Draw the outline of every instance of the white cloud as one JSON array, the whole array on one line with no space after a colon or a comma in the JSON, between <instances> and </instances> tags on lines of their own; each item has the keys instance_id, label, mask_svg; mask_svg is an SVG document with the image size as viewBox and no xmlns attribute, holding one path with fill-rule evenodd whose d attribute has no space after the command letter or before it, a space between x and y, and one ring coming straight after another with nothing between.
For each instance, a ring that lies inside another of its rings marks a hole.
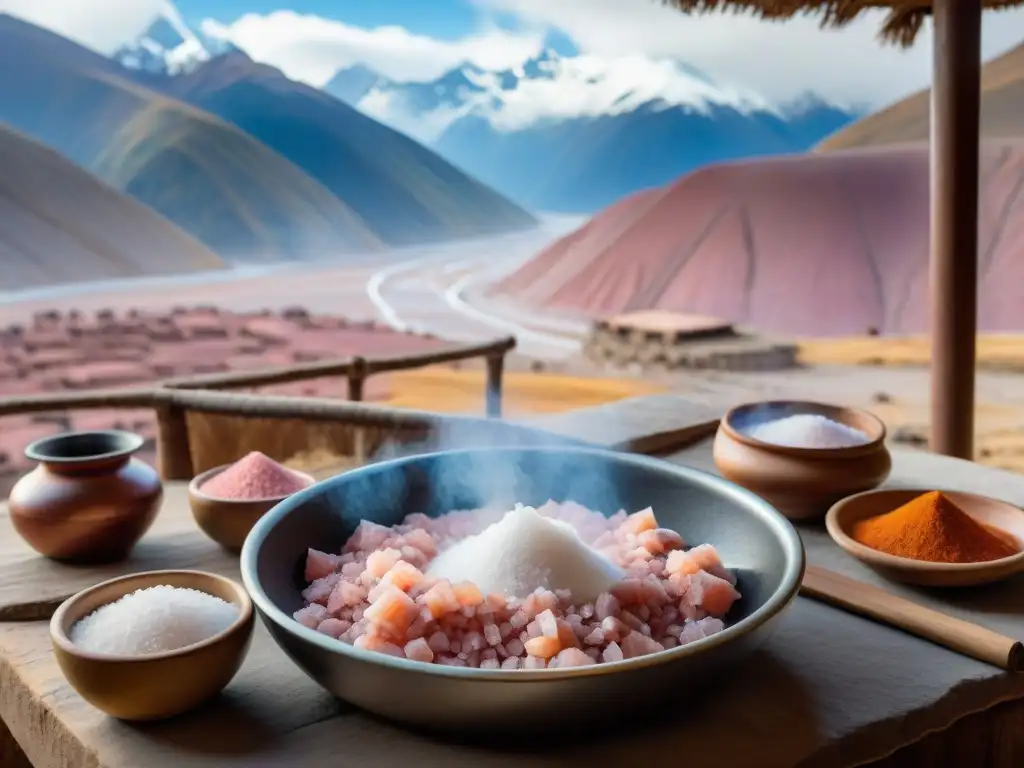
<instances>
[{"instance_id":1,"label":"white cloud","mask_svg":"<svg viewBox=\"0 0 1024 768\"><path fill-rule=\"evenodd\" d=\"M7 13L44 27L106 55L133 38L165 7L166 0L0 0L0 12Z\"/></svg>"},{"instance_id":2,"label":"white cloud","mask_svg":"<svg viewBox=\"0 0 1024 768\"><path fill-rule=\"evenodd\" d=\"M360 62L393 79L403 81L433 79L462 62L469 61L485 68L506 68L520 63L539 51L544 37L540 30L515 33L485 25L477 33L456 41L443 41L416 34L397 26L363 29L313 15L304 15L289 11L278 11L266 15L247 14L228 26L204 25L204 30L229 40L258 61L278 67L290 77L317 86L323 85L340 69Z\"/></svg>"},{"instance_id":3,"label":"white cloud","mask_svg":"<svg viewBox=\"0 0 1024 768\"><path fill-rule=\"evenodd\" d=\"M807 89L838 100L881 105L929 84L931 68L931 30L923 31L917 44L908 51L878 43L877 34L883 13L868 13L842 30L821 30L815 17L802 17L774 24L747 15L721 14L689 17L654 0L476 0L480 7L513 12L529 22L554 26L567 32L584 51L600 55L619 55L642 52L655 56L673 56L700 68L716 79L742 84L774 100L787 99ZM983 48L986 59L1024 40L1024 9L989 13L985 15Z\"/></svg>"}]
</instances>

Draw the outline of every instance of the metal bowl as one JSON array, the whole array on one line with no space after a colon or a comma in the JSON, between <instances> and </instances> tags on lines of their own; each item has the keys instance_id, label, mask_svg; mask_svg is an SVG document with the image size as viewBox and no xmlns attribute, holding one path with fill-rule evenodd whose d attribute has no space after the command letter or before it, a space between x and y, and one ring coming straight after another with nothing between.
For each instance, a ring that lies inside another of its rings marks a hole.
<instances>
[{"instance_id":1,"label":"metal bowl","mask_svg":"<svg viewBox=\"0 0 1024 768\"><path fill-rule=\"evenodd\" d=\"M313 680L337 696L373 713L432 730L453 731L580 726L628 709L648 709L659 698L670 698L733 665L763 641L778 617L797 595L804 568L803 545L793 526L768 503L732 483L703 472L644 457L586 448L503 448L439 452L375 464L323 481L288 498L257 521L241 552L241 574L259 614L276 642ZM298 624L291 616L301 605L302 573L307 547L337 552L363 518L390 527L414 511L436 517L454 509L469 509L495 503L540 505L549 499L572 500L606 514L652 506L660 525L680 532L689 543L713 543L728 567L736 572L742 598L731 611L724 631L686 646L620 662L572 669L501 671L425 664L358 649Z\"/></svg>"}]
</instances>

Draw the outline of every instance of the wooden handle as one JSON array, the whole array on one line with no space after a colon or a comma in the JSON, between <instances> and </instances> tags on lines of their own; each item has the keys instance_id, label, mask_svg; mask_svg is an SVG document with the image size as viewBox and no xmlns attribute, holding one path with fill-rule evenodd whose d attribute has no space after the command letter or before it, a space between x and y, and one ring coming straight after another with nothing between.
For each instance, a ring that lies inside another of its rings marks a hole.
<instances>
[{"instance_id":1,"label":"wooden handle","mask_svg":"<svg viewBox=\"0 0 1024 768\"><path fill-rule=\"evenodd\" d=\"M817 566L807 565L801 589L803 595L892 626L965 655L1013 672L1021 671L1024 652L1024 647L1020 642L975 624L958 619L889 593L883 590Z\"/></svg>"}]
</instances>

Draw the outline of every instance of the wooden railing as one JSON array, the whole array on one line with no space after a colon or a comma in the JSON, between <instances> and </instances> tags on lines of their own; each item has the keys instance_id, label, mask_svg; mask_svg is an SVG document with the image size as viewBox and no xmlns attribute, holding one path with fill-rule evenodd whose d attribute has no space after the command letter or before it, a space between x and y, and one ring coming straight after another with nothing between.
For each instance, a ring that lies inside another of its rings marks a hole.
<instances>
[{"instance_id":1,"label":"wooden railing","mask_svg":"<svg viewBox=\"0 0 1024 768\"><path fill-rule=\"evenodd\" d=\"M515 347L514 336L483 344L454 346L418 354L374 359L358 357L253 371L186 377L161 381L147 387L0 397L0 417L20 414L89 409L151 409L156 412L158 465L164 480L185 480L197 473L190 441L188 415L194 413L261 419L300 420L306 422L336 422L352 430L352 456L358 463L398 431L413 436L465 421L474 423L474 429L487 429L485 420L361 404L364 383L371 375L481 357L486 358L486 416L493 419L501 416L502 382L505 355ZM349 401L311 397L288 397L234 392L230 390L307 380L331 376L347 376Z\"/></svg>"}]
</instances>

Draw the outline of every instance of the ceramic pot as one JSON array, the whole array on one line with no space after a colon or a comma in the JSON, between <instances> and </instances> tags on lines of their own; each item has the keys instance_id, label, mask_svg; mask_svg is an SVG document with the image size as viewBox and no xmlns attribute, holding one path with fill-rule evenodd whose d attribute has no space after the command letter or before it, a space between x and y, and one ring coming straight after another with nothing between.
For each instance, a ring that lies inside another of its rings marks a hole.
<instances>
[{"instance_id":1,"label":"ceramic pot","mask_svg":"<svg viewBox=\"0 0 1024 768\"><path fill-rule=\"evenodd\" d=\"M26 458L39 462L36 468L19 480L11 492L8 503L13 526L30 546L41 554L55 559L72 561L111 562L125 558L154 521L162 498L162 487L158 473L151 467L133 456L143 445L143 438L135 434L112 430L65 433L34 442L25 449Z\"/></svg>"},{"instance_id":2,"label":"ceramic pot","mask_svg":"<svg viewBox=\"0 0 1024 768\"><path fill-rule=\"evenodd\" d=\"M846 496L873 489L886 480L891 470L891 458L885 444L886 430L884 423L871 413L858 409L801 401L773 401L739 406L729 411L721 421L713 447L715 464L723 477L756 493L793 521L821 520L832 505ZM744 433L753 424L787 417L796 414L818 414L864 432L870 440L865 444L851 447L831 449L787 447L763 442Z\"/></svg>"}]
</instances>

